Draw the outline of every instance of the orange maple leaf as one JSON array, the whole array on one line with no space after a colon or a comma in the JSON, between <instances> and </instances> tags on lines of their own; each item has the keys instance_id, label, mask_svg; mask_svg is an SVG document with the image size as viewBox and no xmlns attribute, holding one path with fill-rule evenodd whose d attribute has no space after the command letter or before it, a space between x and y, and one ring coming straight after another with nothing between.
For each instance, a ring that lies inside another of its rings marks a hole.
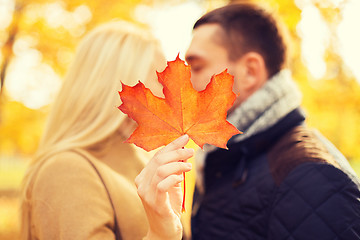
<instances>
[{"instance_id":1,"label":"orange maple leaf","mask_svg":"<svg viewBox=\"0 0 360 240\"><path fill-rule=\"evenodd\" d=\"M153 95L151 91L140 82L132 87L122 84L122 91L119 92L122 103L118 108L131 118L137 122L138 126L126 142L134 144L148 151L152 150L169 143L182 135L187 134L196 144L202 148L205 143L211 144L223 148L227 148L226 145L230 137L241 132L228 122L226 120L227 111L232 105L236 97L232 90L234 78L226 70L219 74L212 77L210 82L204 90L199 92L194 89L191 83L190 78L191 74L190 69L178 56L174 61L170 61L165 69L162 73L157 72L158 80L163 86L163 91L165 98L160 98Z\"/></svg>"}]
</instances>

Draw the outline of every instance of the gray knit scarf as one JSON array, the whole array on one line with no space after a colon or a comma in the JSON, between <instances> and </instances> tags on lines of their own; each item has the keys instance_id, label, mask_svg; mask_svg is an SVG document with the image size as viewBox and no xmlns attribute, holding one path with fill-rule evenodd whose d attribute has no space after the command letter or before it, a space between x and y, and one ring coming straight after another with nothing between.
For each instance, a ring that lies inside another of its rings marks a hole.
<instances>
[{"instance_id":1,"label":"gray knit scarf","mask_svg":"<svg viewBox=\"0 0 360 240\"><path fill-rule=\"evenodd\" d=\"M300 106L302 96L291 76L291 71L284 69L270 79L259 89L229 115L227 120L241 131L245 133L232 138L227 144L230 144L242 141L250 137L271 127L293 110ZM203 189L203 173L206 155L210 152L216 150L216 147L209 145L205 145L203 151L197 151L196 156L197 179L196 183L200 191Z\"/></svg>"}]
</instances>

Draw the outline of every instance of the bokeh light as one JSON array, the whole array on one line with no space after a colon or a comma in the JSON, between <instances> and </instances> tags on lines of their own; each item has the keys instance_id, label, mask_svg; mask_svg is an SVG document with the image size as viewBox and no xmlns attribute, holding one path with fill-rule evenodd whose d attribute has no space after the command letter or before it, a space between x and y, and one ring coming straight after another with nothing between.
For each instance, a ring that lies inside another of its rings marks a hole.
<instances>
[{"instance_id":1,"label":"bokeh light","mask_svg":"<svg viewBox=\"0 0 360 240\"><path fill-rule=\"evenodd\" d=\"M138 20L149 25L157 38L160 40L167 59L175 59L175 58L179 52L182 59L184 59L186 50L191 40L192 27L197 19L206 11L203 6L196 2L192 2L188 1L175 6L170 4L168 4L156 7L152 7L144 5L139 5L135 11L135 15Z\"/></svg>"},{"instance_id":2,"label":"bokeh light","mask_svg":"<svg viewBox=\"0 0 360 240\"><path fill-rule=\"evenodd\" d=\"M339 51L345 63L356 78L360 84L360 32L357 24L360 23L360 1L356 0L351 0L346 3L341 12L342 19L338 26L337 30L337 34L339 41Z\"/></svg>"}]
</instances>

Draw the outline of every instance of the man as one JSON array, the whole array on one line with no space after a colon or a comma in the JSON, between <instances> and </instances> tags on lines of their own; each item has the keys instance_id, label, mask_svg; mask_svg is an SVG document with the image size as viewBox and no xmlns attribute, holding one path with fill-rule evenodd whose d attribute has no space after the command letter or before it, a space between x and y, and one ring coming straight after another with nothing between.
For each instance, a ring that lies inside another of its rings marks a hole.
<instances>
[{"instance_id":1,"label":"man","mask_svg":"<svg viewBox=\"0 0 360 240\"><path fill-rule=\"evenodd\" d=\"M283 70L286 58L286 48L284 40L274 19L269 13L253 5L243 4L237 5L233 4L210 12L198 20L194 26L193 39L186 54L186 59L192 70L192 82L195 90L203 90L213 74L219 73L226 68L235 78L233 90L239 96L229 113L228 120L245 134L231 138L228 144L229 150L209 148L197 155L198 180L195 195L192 222L192 239L355 239L360 239L360 194L358 180L347 162L336 149L317 133L307 128L304 124L305 117L300 108L301 96L287 70Z\"/></svg>"},{"instance_id":2,"label":"man","mask_svg":"<svg viewBox=\"0 0 360 240\"><path fill-rule=\"evenodd\" d=\"M344 157L337 151L335 147L317 132L306 127L304 123L305 117L300 108L301 95L291 78L290 72L284 68L286 61L286 49L284 40L274 19L270 14L254 5L244 4L236 4L217 9L206 14L195 23L192 41L185 57L192 70L192 82L195 90L204 90L212 75L227 69L234 77L233 91L239 95L228 115L228 120L245 134L232 137L227 144L228 150L207 146L204 152L197 153L197 182L194 198L192 225L192 239L276 239L318 240L333 239L360 239L360 184L355 174ZM191 157L191 152L181 149L187 141L186 136L173 142L157 153L136 180L139 195L143 202L150 224L148 239L179 239L179 205L181 193L178 183L182 180L181 173L191 169L180 161Z\"/></svg>"}]
</instances>

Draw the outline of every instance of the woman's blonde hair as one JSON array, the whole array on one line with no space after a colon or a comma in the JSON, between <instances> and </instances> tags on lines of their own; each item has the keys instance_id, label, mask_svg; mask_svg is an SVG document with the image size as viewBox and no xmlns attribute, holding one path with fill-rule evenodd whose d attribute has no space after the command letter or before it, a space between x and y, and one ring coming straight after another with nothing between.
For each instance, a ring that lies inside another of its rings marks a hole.
<instances>
[{"instance_id":1,"label":"woman's blonde hair","mask_svg":"<svg viewBox=\"0 0 360 240\"><path fill-rule=\"evenodd\" d=\"M29 167L24 179L21 199L22 211L22 222L21 231L25 239L29 238L30 201L33 178L42 162L57 153L75 148L86 148L106 139L117 131L121 131L120 125L127 117L116 108L121 104L118 92L121 88L120 81L127 85L134 85L140 80L146 84L155 74L156 67L165 62L159 42L146 30L126 22L118 21L104 24L96 28L86 35L79 45L74 60L65 77L63 84L53 105L38 150Z\"/></svg>"}]
</instances>

